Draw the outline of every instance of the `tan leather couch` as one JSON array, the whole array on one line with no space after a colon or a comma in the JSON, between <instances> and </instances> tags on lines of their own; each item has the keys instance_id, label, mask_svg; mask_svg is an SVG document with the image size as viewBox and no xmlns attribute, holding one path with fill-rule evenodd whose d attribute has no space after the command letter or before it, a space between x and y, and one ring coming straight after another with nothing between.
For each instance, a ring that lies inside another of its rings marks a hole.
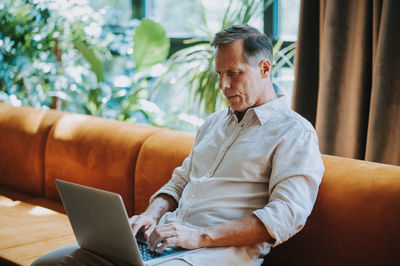
<instances>
[{"instance_id":1,"label":"tan leather couch","mask_svg":"<svg viewBox=\"0 0 400 266\"><path fill-rule=\"evenodd\" d=\"M129 214L139 213L145 209L150 195L168 180L174 168L179 165L188 154L194 140L194 135L148 126L138 125L82 115L40 110L27 107L16 108L0 103L0 265L28 265L36 258L48 252L75 242L69 222L63 211L54 182L58 178L120 193ZM315 207L304 229L290 240L274 249L266 258L265 265L400 265L400 240L400 167L324 155L326 170Z\"/></svg>"}]
</instances>

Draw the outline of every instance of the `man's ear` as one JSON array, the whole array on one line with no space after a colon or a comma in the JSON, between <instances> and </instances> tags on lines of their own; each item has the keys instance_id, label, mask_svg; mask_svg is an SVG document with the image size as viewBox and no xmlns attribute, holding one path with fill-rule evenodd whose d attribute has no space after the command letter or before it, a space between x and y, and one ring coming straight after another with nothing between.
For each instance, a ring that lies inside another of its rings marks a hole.
<instances>
[{"instance_id":1,"label":"man's ear","mask_svg":"<svg viewBox=\"0 0 400 266\"><path fill-rule=\"evenodd\" d=\"M267 59L262 59L264 60L260 61L258 67L259 65L260 73L262 78L266 78L270 75L271 69L271 64L269 60Z\"/></svg>"}]
</instances>

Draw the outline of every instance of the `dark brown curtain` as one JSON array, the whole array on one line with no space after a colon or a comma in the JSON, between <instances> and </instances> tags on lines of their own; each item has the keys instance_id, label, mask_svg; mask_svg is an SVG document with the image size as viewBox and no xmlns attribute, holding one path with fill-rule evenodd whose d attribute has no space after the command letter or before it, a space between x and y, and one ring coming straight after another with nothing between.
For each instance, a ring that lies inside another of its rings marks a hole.
<instances>
[{"instance_id":1,"label":"dark brown curtain","mask_svg":"<svg viewBox=\"0 0 400 266\"><path fill-rule=\"evenodd\" d=\"M322 153L398 165L400 165L400 0L302 0L296 56L296 64L293 108L314 124L318 134Z\"/></svg>"}]
</instances>

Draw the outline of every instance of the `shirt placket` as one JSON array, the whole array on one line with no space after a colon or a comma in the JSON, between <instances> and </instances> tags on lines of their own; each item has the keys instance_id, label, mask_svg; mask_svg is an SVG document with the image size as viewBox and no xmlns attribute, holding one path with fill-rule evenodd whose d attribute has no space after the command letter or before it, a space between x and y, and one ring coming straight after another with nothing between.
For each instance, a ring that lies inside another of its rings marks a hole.
<instances>
[{"instance_id":1,"label":"shirt placket","mask_svg":"<svg viewBox=\"0 0 400 266\"><path fill-rule=\"evenodd\" d=\"M249 114L246 113L245 117L239 123L235 122L236 124L232 134L228 137L225 140L222 144L218 152L214 162L204 176L194 183L185 199L186 203L184 207L179 210L177 217L178 222L182 223L183 225L190 215L190 207L191 203L197 199L202 188L201 184L207 180L208 178L213 176L216 170L224 158L229 148L235 141L246 126L250 122L253 117Z\"/></svg>"},{"instance_id":2,"label":"shirt placket","mask_svg":"<svg viewBox=\"0 0 400 266\"><path fill-rule=\"evenodd\" d=\"M222 144L218 152L214 162L206 173L202 179L204 180L208 178L213 176L216 170L225 156L229 148L235 141L246 125L251 119L251 116L250 118L247 112L244 118L236 125L234 131L230 135Z\"/></svg>"}]
</instances>

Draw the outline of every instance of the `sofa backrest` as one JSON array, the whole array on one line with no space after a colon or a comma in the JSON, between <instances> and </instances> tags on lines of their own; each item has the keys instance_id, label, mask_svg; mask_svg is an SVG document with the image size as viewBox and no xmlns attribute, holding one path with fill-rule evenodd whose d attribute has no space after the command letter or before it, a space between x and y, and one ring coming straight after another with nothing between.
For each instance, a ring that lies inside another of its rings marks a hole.
<instances>
[{"instance_id":1,"label":"sofa backrest","mask_svg":"<svg viewBox=\"0 0 400 266\"><path fill-rule=\"evenodd\" d=\"M153 194L163 185L168 182L174 169L182 164L183 160L188 156L194 141L195 135L166 129L163 129L147 138L144 142L140 151L135 171L134 202L135 204L134 209L136 214L143 212L149 204L149 197Z\"/></svg>"},{"instance_id":2,"label":"sofa backrest","mask_svg":"<svg viewBox=\"0 0 400 266\"><path fill-rule=\"evenodd\" d=\"M333 156L324 155L323 157L326 168L315 206L303 230L283 244L274 248L266 258L265 265L357 265L397 265L400 260L400 255L398 241L400 237L400 167Z\"/></svg>"},{"instance_id":3,"label":"sofa backrest","mask_svg":"<svg viewBox=\"0 0 400 266\"><path fill-rule=\"evenodd\" d=\"M6 104L0 103L0 185L21 192L40 197L44 195L44 181L43 177L44 171L44 154L48 135L52 125L63 116L63 113L52 111L39 110L28 107L13 107Z\"/></svg>"},{"instance_id":4,"label":"sofa backrest","mask_svg":"<svg viewBox=\"0 0 400 266\"><path fill-rule=\"evenodd\" d=\"M161 129L154 127L134 124L84 115L72 114L65 114L52 128L48 137L45 154L45 194L48 199L59 200L59 196L55 184L55 179L61 179L118 193L122 196L129 216L133 213L133 191L135 175L135 168L138 155L144 140Z\"/></svg>"},{"instance_id":5,"label":"sofa backrest","mask_svg":"<svg viewBox=\"0 0 400 266\"><path fill-rule=\"evenodd\" d=\"M133 214L135 169L139 152L145 140L153 134L166 129L123 122L91 116L59 112L51 110L40 110L30 107L14 107L0 102L0 188L22 192L35 197L45 197L52 200L60 201L55 184L57 178L119 193L122 197L129 215Z\"/></svg>"}]
</instances>

